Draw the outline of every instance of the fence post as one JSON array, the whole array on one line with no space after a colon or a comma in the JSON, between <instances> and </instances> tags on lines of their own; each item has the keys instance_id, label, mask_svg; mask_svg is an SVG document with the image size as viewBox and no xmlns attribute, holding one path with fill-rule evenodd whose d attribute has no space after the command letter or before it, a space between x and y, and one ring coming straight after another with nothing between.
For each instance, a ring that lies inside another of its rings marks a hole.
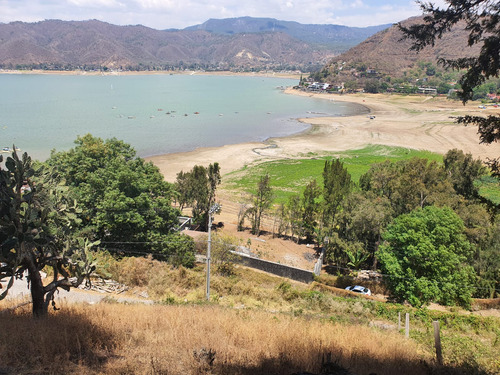
<instances>
[{"instance_id":1,"label":"fence post","mask_svg":"<svg viewBox=\"0 0 500 375\"><path fill-rule=\"evenodd\" d=\"M440 336L440 325L439 321L433 321L434 333L435 344L436 352L436 357L438 365L442 365L443 363L442 352Z\"/></svg>"},{"instance_id":2,"label":"fence post","mask_svg":"<svg viewBox=\"0 0 500 375\"><path fill-rule=\"evenodd\" d=\"M401 329L401 312L398 312L398 333Z\"/></svg>"},{"instance_id":3,"label":"fence post","mask_svg":"<svg viewBox=\"0 0 500 375\"><path fill-rule=\"evenodd\" d=\"M408 338L409 336L409 331L410 329L409 324L410 326L409 319L409 313L406 313L405 320L405 337Z\"/></svg>"}]
</instances>

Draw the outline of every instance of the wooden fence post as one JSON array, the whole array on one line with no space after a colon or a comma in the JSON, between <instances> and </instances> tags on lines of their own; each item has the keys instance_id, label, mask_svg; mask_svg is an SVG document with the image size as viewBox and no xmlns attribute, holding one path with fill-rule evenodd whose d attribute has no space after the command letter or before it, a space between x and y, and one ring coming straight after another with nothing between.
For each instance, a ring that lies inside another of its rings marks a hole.
<instances>
[{"instance_id":1,"label":"wooden fence post","mask_svg":"<svg viewBox=\"0 0 500 375\"><path fill-rule=\"evenodd\" d=\"M405 337L408 338L409 336L410 325L409 318L409 313L406 313L405 320Z\"/></svg>"},{"instance_id":2,"label":"wooden fence post","mask_svg":"<svg viewBox=\"0 0 500 375\"><path fill-rule=\"evenodd\" d=\"M398 312L398 333L401 329L401 312Z\"/></svg>"},{"instance_id":3,"label":"wooden fence post","mask_svg":"<svg viewBox=\"0 0 500 375\"><path fill-rule=\"evenodd\" d=\"M442 352L440 336L440 325L439 321L433 321L434 333L435 344L436 352L436 357L438 365L442 365L443 363Z\"/></svg>"}]
</instances>

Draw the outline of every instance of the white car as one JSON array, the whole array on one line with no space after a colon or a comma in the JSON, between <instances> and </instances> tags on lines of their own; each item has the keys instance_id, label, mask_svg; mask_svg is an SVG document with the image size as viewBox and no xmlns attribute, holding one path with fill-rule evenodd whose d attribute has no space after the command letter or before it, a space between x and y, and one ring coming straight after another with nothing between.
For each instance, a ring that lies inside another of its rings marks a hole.
<instances>
[{"instance_id":1,"label":"white car","mask_svg":"<svg viewBox=\"0 0 500 375\"><path fill-rule=\"evenodd\" d=\"M356 285L354 286L349 286L345 288L346 290L366 295L371 295L371 290L362 286Z\"/></svg>"}]
</instances>

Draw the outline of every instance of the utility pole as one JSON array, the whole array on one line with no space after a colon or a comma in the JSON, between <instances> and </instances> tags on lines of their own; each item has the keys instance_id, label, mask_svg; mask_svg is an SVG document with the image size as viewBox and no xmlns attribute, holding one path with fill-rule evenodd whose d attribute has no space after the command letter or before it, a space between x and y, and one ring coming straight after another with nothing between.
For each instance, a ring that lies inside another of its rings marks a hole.
<instances>
[{"instance_id":1,"label":"utility pole","mask_svg":"<svg viewBox=\"0 0 500 375\"><path fill-rule=\"evenodd\" d=\"M212 216L213 214L220 211L221 207L219 203L215 203L210 207L209 211L208 238L207 254L206 259L207 264L206 285L206 297L207 301L210 301L210 275L211 253L211 236Z\"/></svg>"}]
</instances>

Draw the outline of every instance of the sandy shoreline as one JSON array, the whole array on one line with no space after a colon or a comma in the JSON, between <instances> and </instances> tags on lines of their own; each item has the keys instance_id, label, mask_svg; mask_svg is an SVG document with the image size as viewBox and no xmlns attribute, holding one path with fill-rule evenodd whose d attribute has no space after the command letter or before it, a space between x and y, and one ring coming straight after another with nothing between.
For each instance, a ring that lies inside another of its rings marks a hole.
<instances>
[{"instance_id":1,"label":"sandy shoreline","mask_svg":"<svg viewBox=\"0 0 500 375\"><path fill-rule=\"evenodd\" d=\"M322 154L361 148L371 144L395 146L426 150L444 154L450 149L457 148L471 153L474 157L484 159L498 157L500 150L499 144L480 145L476 127L465 127L454 123L453 117L466 114L481 115L499 113L500 109L479 109L477 103L469 103L465 106L460 102L423 96L409 96L378 94L337 95L333 94L314 94L288 89L287 94L319 97L328 100L362 104L370 109L370 116L360 115L345 117L327 117L300 119L302 122L310 124L311 128L306 132L282 138L272 138L265 142L257 142L229 145L211 148L203 148L192 151L154 156L145 158L158 166L167 181L175 181L176 175L181 170L188 171L195 165L207 165L216 161L220 164L222 175L251 164L264 161L298 157L310 153Z\"/></svg>"}]
</instances>

